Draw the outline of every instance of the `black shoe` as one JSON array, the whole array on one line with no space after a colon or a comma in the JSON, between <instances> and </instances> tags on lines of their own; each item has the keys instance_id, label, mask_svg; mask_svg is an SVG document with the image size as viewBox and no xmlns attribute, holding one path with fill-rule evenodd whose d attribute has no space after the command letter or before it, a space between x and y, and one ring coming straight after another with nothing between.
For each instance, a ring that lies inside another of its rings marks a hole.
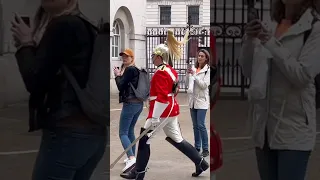
<instances>
[{"instance_id":1,"label":"black shoe","mask_svg":"<svg viewBox=\"0 0 320 180\"><path fill-rule=\"evenodd\" d=\"M131 169L129 172L123 173L121 173L120 176L125 179L131 179L140 180L144 180L145 174L146 171L141 172L137 172L136 169L137 168L135 168Z\"/></svg>"},{"instance_id":2,"label":"black shoe","mask_svg":"<svg viewBox=\"0 0 320 180\"><path fill-rule=\"evenodd\" d=\"M144 135L139 141L137 156L135 167L130 170L130 171L123 173L120 174L121 177L126 179L130 179L143 180L145 175L146 170L150 155L150 146L147 142L149 138L147 135ZM141 130L140 134L145 131L144 127L143 129L142 127Z\"/></svg>"},{"instance_id":3,"label":"black shoe","mask_svg":"<svg viewBox=\"0 0 320 180\"><path fill-rule=\"evenodd\" d=\"M209 156L209 151L207 150L203 150L202 154L200 155L203 157L205 157Z\"/></svg>"},{"instance_id":4,"label":"black shoe","mask_svg":"<svg viewBox=\"0 0 320 180\"><path fill-rule=\"evenodd\" d=\"M182 142L178 143L172 140L172 139L168 137L165 139L180 151L193 161L196 166L196 172L191 175L194 177L196 177L200 175L201 173L209 168L209 166L208 164L196 149L191 144L184 140Z\"/></svg>"},{"instance_id":5,"label":"black shoe","mask_svg":"<svg viewBox=\"0 0 320 180\"><path fill-rule=\"evenodd\" d=\"M197 148L195 149L200 153L201 150Z\"/></svg>"},{"instance_id":6,"label":"black shoe","mask_svg":"<svg viewBox=\"0 0 320 180\"><path fill-rule=\"evenodd\" d=\"M124 172L120 174L120 178L121 177L125 179L136 179L136 172L134 171L127 171L129 172Z\"/></svg>"},{"instance_id":7,"label":"black shoe","mask_svg":"<svg viewBox=\"0 0 320 180\"><path fill-rule=\"evenodd\" d=\"M209 168L209 165L203 158L200 163L201 164L196 165L196 173L195 171L192 175L192 177L198 177L201 173L205 171Z\"/></svg>"}]
</instances>

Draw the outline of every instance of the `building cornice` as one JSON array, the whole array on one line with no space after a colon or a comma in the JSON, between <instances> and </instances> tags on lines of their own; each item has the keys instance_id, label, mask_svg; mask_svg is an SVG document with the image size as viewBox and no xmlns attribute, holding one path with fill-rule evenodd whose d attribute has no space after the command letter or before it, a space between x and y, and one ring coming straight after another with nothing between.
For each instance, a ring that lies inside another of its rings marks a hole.
<instances>
[{"instance_id":1,"label":"building cornice","mask_svg":"<svg viewBox=\"0 0 320 180\"><path fill-rule=\"evenodd\" d=\"M152 2L158 4L156 5L169 6L175 4L177 2L184 2L188 5L199 5L203 4L203 0L147 0L147 2Z\"/></svg>"}]
</instances>

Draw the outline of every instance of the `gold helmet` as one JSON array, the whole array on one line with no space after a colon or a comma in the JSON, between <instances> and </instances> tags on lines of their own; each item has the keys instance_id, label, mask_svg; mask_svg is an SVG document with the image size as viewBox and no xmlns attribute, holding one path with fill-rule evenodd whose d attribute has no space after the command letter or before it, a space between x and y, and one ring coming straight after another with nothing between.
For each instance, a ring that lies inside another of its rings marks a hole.
<instances>
[{"instance_id":1,"label":"gold helmet","mask_svg":"<svg viewBox=\"0 0 320 180\"><path fill-rule=\"evenodd\" d=\"M187 31L182 41L178 41L174 36L174 34L172 30L168 30L167 35L167 39L165 43L166 44L160 44L155 47L153 51L153 55L157 55L162 57L164 63L169 63L172 67L172 61L175 60L179 60L181 57L182 51L181 53L180 46L185 44L188 40L188 38L189 32Z\"/></svg>"}]
</instances>

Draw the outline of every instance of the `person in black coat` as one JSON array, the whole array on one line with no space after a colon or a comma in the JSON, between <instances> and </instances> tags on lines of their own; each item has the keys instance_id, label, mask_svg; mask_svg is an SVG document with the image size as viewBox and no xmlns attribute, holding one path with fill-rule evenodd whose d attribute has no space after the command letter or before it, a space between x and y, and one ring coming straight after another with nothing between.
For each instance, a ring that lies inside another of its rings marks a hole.
<instances>
[{"instance_id":1,"label":"person in black coat","mask_svg":"<svg viewBox=\"0 0 320 180\"><path fill-rule=\"evenodd\" d=\"M71 85L61 71L62 64L66 65L71 70L79 85L84 88L88 79L89 66L93 49L93 32L88 27L82 14L80 13L77 0L55 0L53 1L43 1L35 17L34 25L27 26L18 14L13 21L11 30L17 47L16 57L19 69L26 88L30 94L29 103L29 132L41 129L43 133L40 148L34 168L32 180L58 179L71 180L89 180L94 170L104 154L106 143L106 128L91 121L83 112L76 95Z\"/></svg>"},{"instance_id":2,"label":"person in black coat","mask_svg":"<svg viewBox=\"0 0 320 180\"><path fill-rule=\"evenodd\" d=\"M143 101L137 99L133 90L130 84L137 88L139 79L139 69L135 66L134 59L134 51L130 49L126 49L118 55L122 56L121 57L123 62L121 69L114 67L115 80L119 91L119 102L124 104L123 105L120 117L119 128L119 135L121 143L124 149L127 149L132 142L136 139L134 131L136 123L143 109ZM135 165L136 161L135 153L136 151L136 146L134 145L127 153L127 158L124 160L126 164L122 171L125 172Z\"/></svg>"}]
</instances>

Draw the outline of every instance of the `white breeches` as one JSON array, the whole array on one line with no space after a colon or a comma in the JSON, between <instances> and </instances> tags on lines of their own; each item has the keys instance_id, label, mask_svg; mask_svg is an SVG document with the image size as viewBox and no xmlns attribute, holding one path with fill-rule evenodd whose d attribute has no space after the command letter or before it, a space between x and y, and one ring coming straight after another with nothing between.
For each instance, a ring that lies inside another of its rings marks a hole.
<instances>
[{"instance_id":1,"label":"white breeches","mask_svg":"<svg viewBox=\"0 0 320 180\"><path fill-rule=\"evenodd\" d=\"M178 116L174 116L176 117L167 117L169 118L165 121L167 122L161 123L167 118L160 118L160 123L161 121L160 127L157 129L163 129L163 130L167 137L171 138L174 141L178 143L182 142L183 140L183 139L180 128L178 121ZM145 124L144 127L146 129L150 127L151 125L151 121L152 120L148 119ZM152 138L155 136L152 136L148 141Z\"/></svg>"}]
</instances>

